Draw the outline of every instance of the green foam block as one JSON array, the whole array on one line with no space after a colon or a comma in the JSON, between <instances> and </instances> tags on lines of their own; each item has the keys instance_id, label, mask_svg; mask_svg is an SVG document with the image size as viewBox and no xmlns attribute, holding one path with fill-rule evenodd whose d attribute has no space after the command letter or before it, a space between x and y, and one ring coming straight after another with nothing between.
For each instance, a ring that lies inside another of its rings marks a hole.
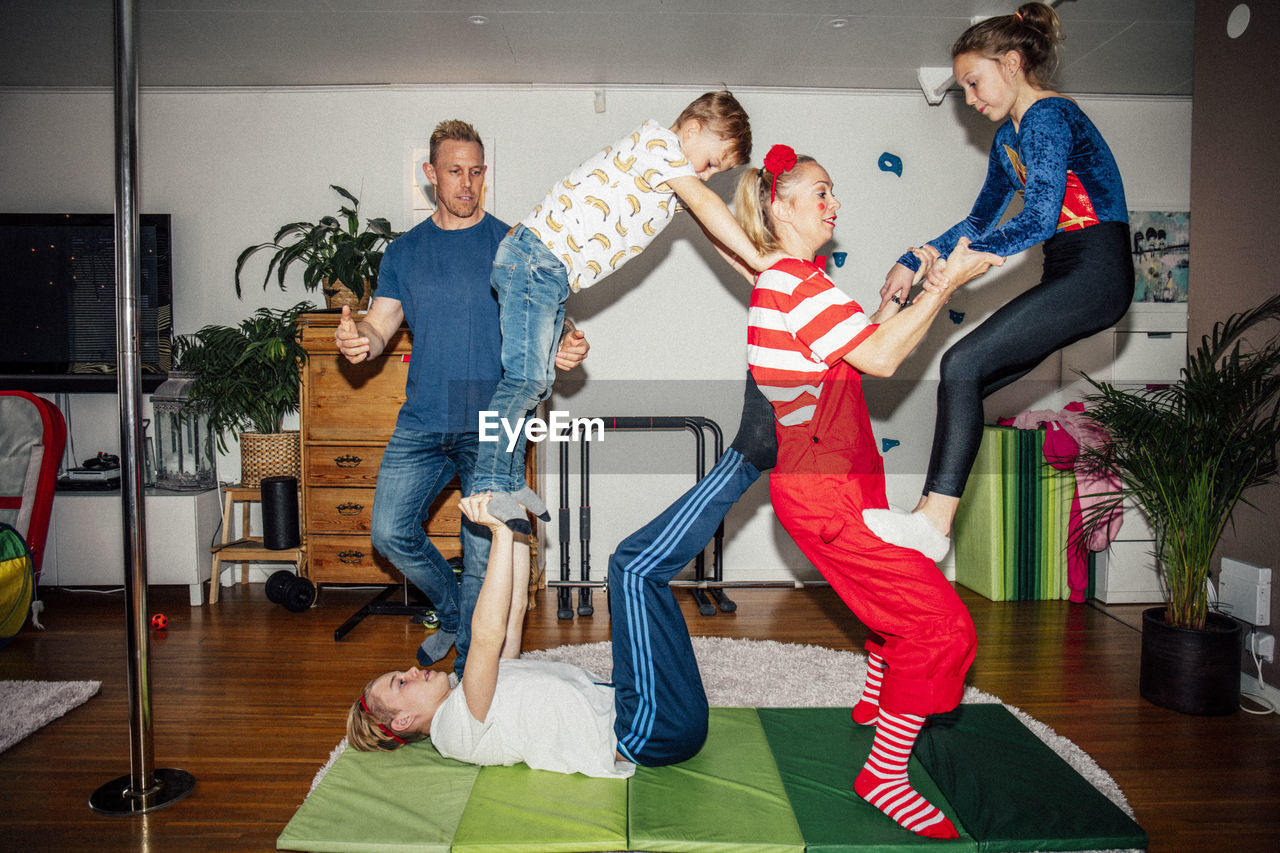
<instances>
[{"instance_id":1,"label":"green foam block","mask_svg":"<svg viewBox=\"0 0 1280 853\"><path fill-rule=\"evenodd\" d=\"M338 757L321 782L299 808L277 839L277 849L315 851L319 853L385 853L448 853L480 768L441 757L428 742L419 742L392 752L365 753L348 748Z\"/></svg>"},{"instance_id":2,"label":"green foam block","mask_svg":"<svg viewBox=\"0 0 1280 853\"><path fill-rule=\"evenodd\" d=\"M755 708L719 708L711 708L707 741L700 753L686 762L663 768L638 768L630 783L630 849L648 851L680 851L684 853L802 853L806 846Z\"/></svg>"},{"instance_id":3,"label":"green foam block","mask_svg":"<svg viewBox=\"0 0 1280 853\"><path fill-rule=\"evenodd\" d=\"M808 849L817 853L852 853L859 850L880 853L917 853L921 850L976 851L978 846L972 838L938 840L920 837L904 829L856 795L852 789L856 777L869 754L875 729L856 725L850 719L848 708L757 709ZM909 768L910 780L917 791L945 812L964 836L964 831L948 804L914 757Z\"/></svg>"},{"instance_id":4,"label":"green foam block","mask_svg":"<svg viewBox=\"0 0 1280 853\"><path fill-rule=\"evenodd\" d=\"M1008 599L1004 578L1004 513L1003 432L987 426L984 430L978 454L957 511L953 526L955 578L957 582L993 601Z\"/></svg>"},{"instance_id":5,"label":"green foam block","mask_svg":"<svg viewBox=\"0 0 1280 853\"><path fill-rule=\"evenodd\" d=\"M474 853L493 851L540 853L589 853L593 851L627 850L627 779L598 778L533 769L523 764L482 767L454 837L453 850Z\"/></svg>"},{"instance_id":6,"label":"green foam block","mask_svg":"<svg viewBox=\"0 0 1280 853\"><path fill-rule=\"evenodd\" d=\"M986 852L1052 850L1056 851L1146 848L1147 835L1128 815L1104 796L1000 704L963 705L923 731L913 752L939 787L968 831L980 841L979 850Z\"/></svg>"}]
</instances>

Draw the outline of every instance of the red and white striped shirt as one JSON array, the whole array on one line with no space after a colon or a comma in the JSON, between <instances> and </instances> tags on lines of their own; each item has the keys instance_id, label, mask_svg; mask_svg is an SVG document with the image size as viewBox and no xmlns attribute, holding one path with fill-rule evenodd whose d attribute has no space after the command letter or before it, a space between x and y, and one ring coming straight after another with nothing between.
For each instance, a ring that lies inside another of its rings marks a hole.
<instances>
[{"instance_id":1,"label":"red and white striped shirt","mask_svg":"<svg viewBox=\"0 0 1280 853\"><path fill-rule=\"evenodd\" d=\"M785 427L809 422L814 416L827 372L877 328L858 304L836 287L817 265L794 258L783 260L758 276L752 295L749 313L748 338L748 364L761 391L773 406L777 420Z\"/></svg>"}]
</instances>

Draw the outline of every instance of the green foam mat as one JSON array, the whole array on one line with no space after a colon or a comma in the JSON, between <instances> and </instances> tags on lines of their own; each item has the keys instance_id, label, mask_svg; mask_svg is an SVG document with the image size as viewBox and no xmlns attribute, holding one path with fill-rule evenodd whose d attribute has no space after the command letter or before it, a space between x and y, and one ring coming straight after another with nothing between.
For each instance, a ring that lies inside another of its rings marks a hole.
<instances>
[{"instance_id":1,"label":"green foam mat","mask_svg":"<svg viewBox=\"0 0 1280 853\"><path fill-rule=\"evenodd\" d=\"M920 837L904 829L856 795L852 784L870 752L874 729L852 723L848 708L761 708L758 712L808 849L828 853L871 851L878 853L911 853L925 848L950 851L978 849L975 840L966 837L945 841ZM909 770L912 785L956 823L956 816L914 757Z\"/></svg>"},{"instance_id":2,"label":"green foam mat","mask_svg":"<svg viewBox=\"0 0 1280 853\"><path fill-rule=\"evenodd\" d=\"M631 780L600 779L532 770L524 765L479 768L440 757L427 742L389 753L343 752L283 830L276 843L281 850L443 853L447 851L694 851L698 853L893 851L908 853L926 848L1004 853L1009 851L1141 848L1148 842L1143 830L1052 751L1002 705L969 705L935 718L919 739L910 769L912 784L951 818L964 837L949 842L924 839L904 830L853 794L853 781L869 752L874 730L851 723L848 708L712 708L708 743L694 759L666 768L640 768Z\"/></svg>"},{"instance_id":3,"label":"green foam mat","mask_svg":"<svg viewBox=\"0 0 1280 853\"><path fill-rule=\"evenodd\" d=\"M736 853L785 853L805 851L805 844L756 709L750 708L713 708L710 715L708 739L699 755L673 767L639 768L630 783L630 842L632 850L701 853L732 850Z\"/></svg>"},{"instance_id":4,"label":"green foam mat","mask_svg":"<svg viewBox=\"0 0 1280 853\"><path fill-rule=\"evenodd\" d=\"M1007 598L1004 581L1004 517L1003 432L985 428L977 456L954 520L953 529L955 577L957 582L993 601L1001 601Z\"/></svg>"},{"instance_id":5,"label":"green foam mat","mask_svg":"<svg viewBox=\"0 0 1280 853\"><path fill-rule=\"evenodd\" d=\"M598 778L533 769L520 765L483 767L477 778L454 838L453 850L480 853L503 851L510 853L584 853L627 849L628 780Z\"/></svg>"},{"instance_id":6,"label":"green foam mat","mask_svg":"<svg viewBox=\"0 0 1280 853\"><path fill-rule=\"evenodd\" d=\"M1007 708L999 704L964 705L921 733L914 752L969 832L979 840L979 850L991 853L1044 850L1065 851L1147 847L1147 835L1127 814L1109 800L1020 722Z\"/></svg>"},{"instance_id":7,"label":"green foam mat","mask_svg":"<svg viewBox=\"0 0 1280 853\"><path fill-rule=\"evenodd\" d=\"M334 762L322 780L297 811L277 839L277 849L315 851L322 853L381 853L386 850L401 853L449 853L456 831L481 768L442 758L430 744L422 741L391 752L367 753L348 748Z\"/></svg>"}]
</instances>

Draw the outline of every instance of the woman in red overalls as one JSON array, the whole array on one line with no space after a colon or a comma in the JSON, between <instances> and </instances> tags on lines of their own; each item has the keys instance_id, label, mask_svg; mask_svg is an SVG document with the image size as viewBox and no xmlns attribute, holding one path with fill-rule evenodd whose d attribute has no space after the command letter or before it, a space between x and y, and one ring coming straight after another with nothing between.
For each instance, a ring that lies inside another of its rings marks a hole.
<instances>
[{"instance_id":1,"label":"woman in red overalls","mask_svg":"<svg viewBox=\"0 0 1280 853\"><path fill-rule=\"evenodd\" d=\"M873 319L828 279L814 253L831 239L839 207L828 172L810 158L799 158L786 146L773 146L762 170L749 170L738 185L735 215L762 254L780 250L790 256L758 276L752 293L747 357L753 377L775 410L779 456L770 480L773 505L783 526L853 612L871 631L867 688L854 711L854 720L877 727L871 755L855 781L855 792L909 830L928 837L957 838L956 829L940 811L910 787L906 772L909 753L926 715L952 710L962 698L964 677L974 657L975 635L969 613L935 564L917 551L885 543L869 531L861 518L863 509L887 507L882 460L877 449L861 387L863 374L888 377L918 344L952 291L1001 259L959 247L935 280L945 281L944 291L923 293L907 308L892 302Z\"/></svg>"}]
</instances>

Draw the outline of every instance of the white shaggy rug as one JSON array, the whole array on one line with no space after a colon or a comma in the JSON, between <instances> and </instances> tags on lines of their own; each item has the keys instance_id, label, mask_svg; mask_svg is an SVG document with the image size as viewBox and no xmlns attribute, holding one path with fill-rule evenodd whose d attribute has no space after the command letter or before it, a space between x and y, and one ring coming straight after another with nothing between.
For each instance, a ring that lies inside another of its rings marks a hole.
<instances>
[{"instance_id":1,"label":"white shaggy rug","mask_svg":"<svg viewBox=\"0 0 1280 853\"><path fill-rule=\"evenodd\" d=\"M101 683L97 681L0 681L0 753L48 723L84 703L99 691Z\"/></svg>"},{"instance_id":2,"label":"white shaggy rug","mask_svg":"<svg viewBox=\"0 0 1280 853\"><path fill-rule=\"evenodd\" d=\"M776 641L699 637L691 639L711 706L772 707L851 707L860 695L866 672L866 660L864 654L809 645L780 643ZM1004 705L1040 739L1105 796L1132 817L1133 811L1115 781L1084 750L1016 707ZM526 652L524 658L562 661L578 665L607 681L612 671L611 645L608 641ZM968 686L963 701L970 704L999 703L999 698ZM333 750L328 761L314 777L312 791L347 745L345 737Z\"/></svg>"}]
</instances>

